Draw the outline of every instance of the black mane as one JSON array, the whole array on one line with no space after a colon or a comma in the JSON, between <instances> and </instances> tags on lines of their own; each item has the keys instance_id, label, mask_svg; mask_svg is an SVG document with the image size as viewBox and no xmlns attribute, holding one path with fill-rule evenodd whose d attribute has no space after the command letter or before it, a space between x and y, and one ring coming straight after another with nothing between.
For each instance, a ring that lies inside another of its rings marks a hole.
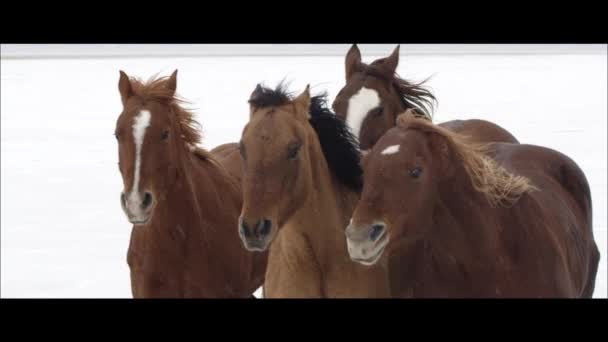
<instances>
[{"instance_id":1,"label":"black mane","mask_svg":"<svg viewBox=\"0 0 608 342\"><path fill-rule=\"evenodd\" d=\"M286 91L286 86L283 81L277 85L275 89L271 89L267 87L263 86L259 84L256 87L249 100L249 104L257 108L276 106L284 105L292 100L292 95Z\"/></svg>"},{"instance_id":2,"label":"black mane","mask_svg":"<svg viewBox=\"0 0 608 342\"><path fill-rule=\"evenodd\" d=\"M343 120L339 119L327 106L327 94L324 93L311 98L310 115L309 123L314 129L318 137L325 157L330 169L334 174L339 182L358 193L362 192L363 182L363 173L360 162L359 142Z\"/></svg>"},{"instance_id":3,"label":"black mane","mask_svg":"<svg viewBox=\"0 0 608 342\"><path fill-rule=\"evenodd\" d=\"M325 158L331 171L339 182L350 189L360 194L363 184L362 169L360 163L359 143L344 121L338 118L329 108L327 104L327 93L322 93L311 98L309 123L317 134ZM293 100L292 95L287 92L285 85L281 81L274 90L258 84L249 101L251 105L257 108L283 105Z\"/></svg>"}]
</instances>

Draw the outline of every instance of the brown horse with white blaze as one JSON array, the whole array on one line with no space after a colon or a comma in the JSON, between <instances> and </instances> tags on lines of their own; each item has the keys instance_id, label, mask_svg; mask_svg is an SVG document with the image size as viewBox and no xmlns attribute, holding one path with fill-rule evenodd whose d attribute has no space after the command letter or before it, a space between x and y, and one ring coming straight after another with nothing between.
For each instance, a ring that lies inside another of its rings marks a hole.
<instances>
[{"instance_id":1,"label":"brown horse with white blaze","mask_svg":"<svg viewBox=\"0 0 608 342\"><path fill-rule=\"evenodd\" d=\"M363 159L364 187L361 198L346 232L351 258L356 262L372 265L384 254L398 254L400 258L391 258L390 275L396 295L409 297L592 297L600 255L593 237L591 196L586 177L573 160L555 150L532 145L501 143L482 145L408 113L398 117L397 126L389 130Z\"/></svg>"},{"instance_id":2,"label":"brown horse with white blaze","mask_svg":"<svg viewBox=\"0 0 608 342\"><path fill-rule=\"evenodd\" d=\"M243 183L244 197L239 230L244 246L254 252L269 250L268 265L264 286L264 298L388 297L390 289L384 263L380 262L373 267L367 267L352 262L348 256L344 232L361 188L361 172L357 143L344 123L327 108L324 96L310 97L308 88L294 99L280 85L274 90L258 86L250 97L250 120L242 132L241 149L244 170Z\"/></svg>"},{"instance_id":3,"label":"brown horse with white blaze","mask_svg":"<svg viewBox=\"0 0 608 342\"><path fill-rule=\"evenodd\" d=\"M333 109L339 117L345 120L360 142L361 150L369 150L387 130L395 126L397 115L409 109L414 109L420 114L432 120L432 107L436 100L433 94L423 87L423 83L416 84L400 77L396 73L399 62L399 45L389 57L379 59L368 64L362 62L361 54L357 46L353 45L346 55L345 64L346 83L336 97L332 105ZM510 133L498 125L484 120L471 119L469 120L456 120L445 122L438 125L451 131L470 136L477 142L503 142L518 143L517 139Z\"/></svg>"},{"instance_id":4,"label":"brown horse with white blaze","mask_svg":"<svg viewBox=\"0 0 608 342\"><path fill-rule=\"evenodd\" d=\"M228 169L222 164L229 159L230 150L237 151L238 145L223 145L217 149L222 153L217 157L211 152L195 147L201 139L192 113L182 107L176 95L177 71L167 78L152 79L146 83L130 78L121 70L118 86L124 108L117 120L115 133L118 143L119 167L124 187L121 197L121 205L128 219L133 225L127 259L130 268L132 293L135 298L166 297L250 297L263 282L267 255L262 253L254 255L242 248L239 237L235 231L242 202L240 183L234 174L240 174L240 169Z\"/></svg>"}]
</instances>

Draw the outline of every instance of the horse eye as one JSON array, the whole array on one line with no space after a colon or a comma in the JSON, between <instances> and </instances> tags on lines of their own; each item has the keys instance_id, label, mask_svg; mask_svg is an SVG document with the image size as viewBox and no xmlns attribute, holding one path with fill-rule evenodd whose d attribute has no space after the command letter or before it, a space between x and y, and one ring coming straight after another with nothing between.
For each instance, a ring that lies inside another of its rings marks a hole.
<instances>
[{"instance_id":1,"label":"horse eye","mask_svg":"<svg viewBox=\"0 0 608 342\"><path fill-rule=\"evenodd\" d=\"M169 134L169 130L165 130L162 132L161 139L162 140L166 140L168 138Z\"/></svg>"},{"instance_id":2,"label":"horse eye","mask_svg":"<svg viewBox=\"0 0 608 342\"><path fill-rule=\"evenodd\" d=\"M418 178L422 173L422 168L418 167L416 167L410 170L409 171L410 176L414 178Z\"/></svg>"},{"instance_id":3,"label":"horse eye","mask_svg":"<svg viewBox=\"0 0 608 342\"><path fill-rule=\"evenodd\" d=\"M375 117L378 117L382 115L384 110L384 107L382 106L380 106L373 109L371 114Z\"/></svg>"},{"instance_id":4,"label":"horse eye","mask_svg":"<svg viewBox=\"0 0 608 342\"><path fill-rule=\"evenodd\" d=\"M289 160L292 160L296 158L300 149L301 145L300 143L293 143L295 144L291 144L288 148L288 154L287 156Z\"/></svg>"},{"instance_id":5,"label":"horse eye","mask_svg":"<svg viewBox=\"0 0 608 342\"><path fill-rule=\"evenodd\" d=\"M119 140L120 135L118 134L120 133L114 133L114 135L117 141L118 140Z\"/></svg>"},{"instance_id":6,"label":"horse eye","mask_svg":"<svg viewBox=\"0 0 608 342\"><path fill-rule=\"evenodd\" d=\"M241 140L239 143L239 151L241 156L244 160L246 159L246 155L245 146Z\"/></svg>"}]
</instances>

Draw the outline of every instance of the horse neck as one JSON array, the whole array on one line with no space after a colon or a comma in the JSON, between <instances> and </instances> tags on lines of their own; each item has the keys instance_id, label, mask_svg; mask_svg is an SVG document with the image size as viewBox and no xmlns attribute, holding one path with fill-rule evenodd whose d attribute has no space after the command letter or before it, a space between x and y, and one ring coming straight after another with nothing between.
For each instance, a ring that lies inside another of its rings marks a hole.
<instances>
[{"instance_id":1,"label":"horse neck","mask_svg":"<svg viewBox=\"0 0 608 342\"><path fill-rule=\"evenodd\" d=\"M173 203L181 208L184 204L191 208L192 215L190 219L200 223L208 223L201 226L193 225L193 229L206 230L216 228L208 224L209 218L222 222L229 221L233 213L238 211L241 205L240 190L238 184L218 162L209 158L203 159L188 150L181 163L181 176L173 194L179 200ZM205 234L215 234L225 234L225 231L210 231Z\"/></svg>"},{"instance_id":2,"label":"horse neck","mask_svg":"<svg viewBox=\"0 0 608 342\"><path fill-rule=\"evenodd\" d=\"M202 160L184 146L183 150L178 153L179 157L176 167L176 179L166 198L159 206L161 213L153 224L152 233L165 244L175 244L177 248L186 248L194 246L206 261L210 270L217 268L221 261L226 259L233 260L232 258L219 258L217 254L224 256L238 249L227 246L231 241L227 236L228 232L224 229L220 229L221 223L230 222L229 215L237 212L240 205L238 194L238 189L223 169L209 160ZM178 238L170 240L166 239L168 234ZM222 243L212 243L215 241L222 241ZM232 205L234 210L230 211Z\"/></svg>"},{"instance_id":3,"label":"horse neck","mask_svg":"<svg viewBox=\"0 0 608 342\"><path fill-rule=\"evenodd\" d=\"M213 181L206 174L208 171L208 167L204 166L202 161L198 161L194 155L184 146L180 146L178 151L175 165L176 171L176 177L175 181L168 192L167 200L164 204L167 210L172 211L179 209L187 209L195 217L188 217L189 220L201 221L203 215L200 211L200 193L199 189L203 182L205 187L214 186Z\"/></svg>"},{"instance_id":4,"label":"horse neck","mask_svg":"<svg viewBox=\"0 0 608 342\"><path fill-rule=\"evenodd\" d=\"M399 109L400 110L396 113L395 114L395 118L396 120L396 116L401 113L408 109L412 108L411 107L406 101L404 101L402 96L396 86L392 86L396 96L397 96L397 105Z\"/></svg>"},{"instance_id":5,"label":"horse neck","mask_svg":"<svg viewBox=\"0 0 608 342\"><path fill-rule=\"evenodd\" d=\"M312 168L311 173L313 187L302 206L296 213L293 218L300 233L307 237L318 260L334 259L331 255L337 253L347 256L344 231L359 196L353 191L348 189L337 181L331 171L318 142L311 145L311 157L310 164Z\"/></svg>"},{"instance_id":6,"label":"horse neck","mask_svg":"<svg viewBox=\"0 0 608 342\"><path fill-rule=\"evenodd\" d=\"M432 222L424 238L425 242L429 244L434 253L458 259L465 265L469 262L478 262L488 252L487 248L495 237L496 228L493 218L499 218L497 209L491 207L483 194L475 190L464 169L459 169L455 175L459 181L450 181L440 185L438 199L432 213Z\"/></svg>"}]
</instances>

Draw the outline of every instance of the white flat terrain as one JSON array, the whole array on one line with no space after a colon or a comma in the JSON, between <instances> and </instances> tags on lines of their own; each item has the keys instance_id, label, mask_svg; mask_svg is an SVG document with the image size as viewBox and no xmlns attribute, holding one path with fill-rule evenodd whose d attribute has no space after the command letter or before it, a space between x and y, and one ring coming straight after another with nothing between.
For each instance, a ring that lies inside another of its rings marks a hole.
<instances>
[{"instance_id":1,"label":"white flat terrain","mask_svg":"<svg viewBox=\"0 0 608 342\"><path fill-rule=\"evenodd\" d=\"M118 298L131 296L126 254L131 228L120 208L119 199L122 183L117 165L117 146L113 135L116 119L122 108L117 88L119 69L146 79L154 74L168 75L179 68L178 93L191 102L204 129L204 147L211 148L222 143L238 141L242 128L248 119L248 98L258 81L272 86L285 77L292 81L290 88L298 93L310 82L313 92L327 90L331 101L344 82L343 56L210 56L206 57L1 59L1 297L107 297ZM428 84L440 100L434 121L441 122L458 118L478 118L492 121L508 129L522 142L546 146L562 152L574 159L586 173L592 190L595 236L602 255L594 297L607 298L607 66L606 49L599 53L515 55L408 55L404 44L399 72L402 76L418 81L434 74ZM362 49L365 62L381 56L369 55Z\"/></svg>"}]
</instances>

